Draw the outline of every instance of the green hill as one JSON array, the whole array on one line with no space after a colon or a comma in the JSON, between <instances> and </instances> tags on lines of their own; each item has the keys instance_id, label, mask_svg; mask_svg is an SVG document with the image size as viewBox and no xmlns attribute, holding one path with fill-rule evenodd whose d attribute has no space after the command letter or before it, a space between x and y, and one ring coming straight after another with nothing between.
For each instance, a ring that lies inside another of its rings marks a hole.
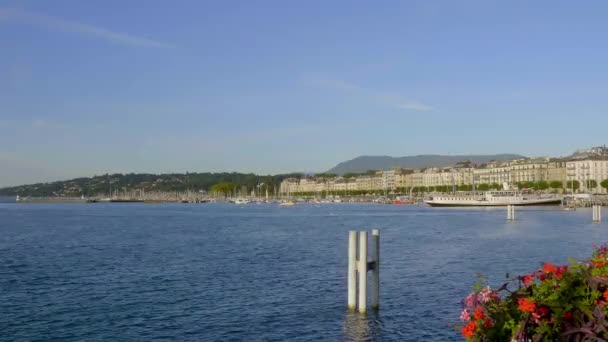
<instances>
[{"instance_id":1,"label":"green hill","mask_svg":"<svg viewBox=\"0 0 608 342\"><path fill-rule=\"evenodd\" d=\"M240 191L247 193L258 187L268 188L269 192L279 188L280 182L284 179L290 177L298 177L302 174L266 175L267 176L239 173L206 173L164 174L132 174L109 174L98 176L51 182L0 188L0 196L10 196L57 197L104 196L115 191L126 191L143 190L147 192L152 191L209 191L214 184L223 183L231 183Z\"/></svg>"}]
</instances>

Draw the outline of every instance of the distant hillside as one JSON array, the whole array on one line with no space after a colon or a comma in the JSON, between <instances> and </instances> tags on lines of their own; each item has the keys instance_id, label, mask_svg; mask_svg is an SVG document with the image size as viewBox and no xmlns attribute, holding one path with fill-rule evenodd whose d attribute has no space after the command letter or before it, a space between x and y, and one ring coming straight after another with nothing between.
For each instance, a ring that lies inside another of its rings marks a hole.
<instances>
[{"instance_id":1,"label":"distant hillside","mask_svg":"<svg viewBox=\"0 0 608 342\"><path fill-rule=\"evenodd\" d=\"M395 167L411 168L413 169L429 167L442 167L454 165L459 162L468 160L475 164L479 164L486 163L493 160L509 160L523 158L523 156L514 154L498 154L494 155L460 155L456 156L434 155L423 155L399 157L381 156L361 156L351 160L340 163L326 172L341 175L347 173L362 173L368 170L388 170Z\"/></svg>"},{"instance_id":2,"label":"distant hillside","mask_svg":"<svg viewBox=\"0 0 608 342\"><path fill-rule=\"evenodd\" d=\"M271 192L279 187L281 181L286 178L302 176L298 174L290 174L267 176L238 173L207 173L165 174L145 174L113 174L68 180L0 188L0 196L15 196L54 197L107 196L110 192L121 191L143 190L147 192L152 191L208 191L215 184L227 182L233 184L236 189L246 193L264 184Z\"/></svg>"}]
</instances>

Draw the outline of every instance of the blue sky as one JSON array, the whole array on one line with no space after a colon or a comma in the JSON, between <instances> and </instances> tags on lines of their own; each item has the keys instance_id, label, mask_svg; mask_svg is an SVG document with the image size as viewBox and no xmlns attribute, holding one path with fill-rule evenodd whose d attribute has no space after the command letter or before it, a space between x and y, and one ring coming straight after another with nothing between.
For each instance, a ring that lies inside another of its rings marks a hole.
<instances>
[{"instance_id":1,"label":"blue sky","mask_svg":"<svg viewBox=\"0 0 608 342\"><path fill-rule=\"evenodd\" d=\"M115 172L240 171L262 173L326 170L339 162L361 155L379 155L517 153L531 156L568 154L577 148L605 144L608 121L608 47L605 43L608 32L608 4L604 1L377 1L60 1L0 1L0 186Z\"/></svg>"}]
</instances>

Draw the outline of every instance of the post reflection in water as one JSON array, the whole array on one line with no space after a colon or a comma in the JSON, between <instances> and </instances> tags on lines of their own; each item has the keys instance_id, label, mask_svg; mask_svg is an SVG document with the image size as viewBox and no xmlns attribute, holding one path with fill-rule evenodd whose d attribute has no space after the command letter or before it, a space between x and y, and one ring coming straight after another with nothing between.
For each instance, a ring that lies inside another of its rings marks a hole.
<instances>
[{"instance_id":1,"label":"post reflection in water","mask_svg":"<svg viewBox=\"0 0 608 342\"><path fill-rule=\"evenodd\" d=\"M347 311L345 315L343 331L344 329L345 340L354 342L365 341L373 341L380 337L382 322L378 313L376 312L369 312L365 314Z\"/></svg>"}]
</instances>

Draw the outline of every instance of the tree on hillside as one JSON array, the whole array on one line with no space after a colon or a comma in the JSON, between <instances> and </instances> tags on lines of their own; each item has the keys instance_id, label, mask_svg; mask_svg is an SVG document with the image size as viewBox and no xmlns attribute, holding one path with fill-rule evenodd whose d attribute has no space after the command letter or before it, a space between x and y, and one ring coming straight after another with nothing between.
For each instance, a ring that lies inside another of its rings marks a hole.
<instances>
[{"instance_id":1,"label":"tree on hillside","mask_svg":"<svg viewBox=\"0 0 608 342\"><path fill-rule=\"evenodd\" d=\"M333 178L337 177L337 175L332 173L318 173L320 174L315 174L315 177L318 178Z\"/></svg>"},{"instance_id":2,"label":"tree on hillside","mask_svg":"<svg viewBox=\"0 0 608 342\"><path fill-rule=\"evenodd\" d=\"M234 184L229 182L222 182L224 183L219 183L212 186L211 188L211 192L215 194L226 196L228 196L235 188Z\"/></svg>"},{"instance_id":3,"label":"tree on hillside","mask_svg":"<svg viewBox=\"0 0 608 342\"><path fill-rule=\"evenodd\" d=\"M468 168L472 166L472 164L471 160L464 160L466 161L461 161L456 163L456 165L457 167Z\"/></svg>"}]
</instances>

